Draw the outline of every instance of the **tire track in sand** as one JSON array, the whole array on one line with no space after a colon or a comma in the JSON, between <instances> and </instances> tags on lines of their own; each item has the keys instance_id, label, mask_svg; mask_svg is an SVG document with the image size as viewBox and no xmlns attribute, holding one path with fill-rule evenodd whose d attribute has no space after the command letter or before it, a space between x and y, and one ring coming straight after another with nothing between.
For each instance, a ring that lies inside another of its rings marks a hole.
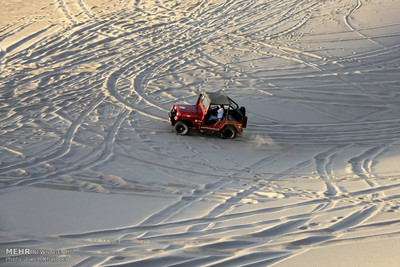
<instances>
[{"instance_id":1,"label":"tire track in sand","mask_svg":"<svg viewBox=\"0 0 400 267\"><path fill-rule=\"evenodd\" d=\"M82 172L82 170L88 169L103 163L108 160L112 155L113 148L115 139L118 133L119 129L126 118L130 115L131 111L125 110L120 113L110 131L98 148L87 155L81 158L77 159L73 162L69 163L66 167L58 168L43 175L33 175L29 178L13 180L13 181L7 183L7 187L18 186L25 186L34 184L40 182L51 180L56 176L61 177L72 174ZM94 184L86 183L80 183L81 186L87 187L87 189L93 188L94 185L97 189L101 188ZM49 163L53 160L48 160ZM70 181L75 182L75 179Z\"/></svg>"},{"instance_id":2,"label":"tire track in sand","mask_svg":"<svg viewBox=\"0 0 400 267\"><path fill-rule=\"evenodd\" d=\"M75 135L85 119L105 98L105 96L101 94L88 106L72 124L68 130L64 139L62 143L62 147L57 151L44 157L40 158L36 158L27 163L14 164L9 166L0 168L0 173L4 173L12 171L18 169L23 169L41 164L41 163L46 162L60 158L69 153Z\"/></svg>"}]
</instances>

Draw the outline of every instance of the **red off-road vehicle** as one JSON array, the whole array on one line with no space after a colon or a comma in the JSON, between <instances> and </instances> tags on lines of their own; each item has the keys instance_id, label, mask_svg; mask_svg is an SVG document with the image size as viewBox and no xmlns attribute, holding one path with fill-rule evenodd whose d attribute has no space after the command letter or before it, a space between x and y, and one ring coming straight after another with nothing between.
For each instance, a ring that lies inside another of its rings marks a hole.
<instances>
[{"instance_id":1,"label":"red off-road vehicle","mask_svg":"<svg viewBox=\"0 0 400 267\"><path fill-rule=\"evenodd\" d=\"M203 92L198 96L196 105L177 104L172 106L170 111L168 120L174 128L175 133L178 135L187 135L192 128L202 132L219 133L221 138L226 139L231 139L235 138L237 133L241 133L247 124L246 110L243 106L239 108L238 104L231 99L225 94L217 92Z\"/></svg>"}]
</instances>

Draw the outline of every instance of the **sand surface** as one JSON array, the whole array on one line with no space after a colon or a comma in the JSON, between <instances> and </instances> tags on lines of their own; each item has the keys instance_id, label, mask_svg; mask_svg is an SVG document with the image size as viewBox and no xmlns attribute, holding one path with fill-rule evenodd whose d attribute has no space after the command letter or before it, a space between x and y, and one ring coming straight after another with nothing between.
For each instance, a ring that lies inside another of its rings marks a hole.
<instances>
[{"instance_id":1,"label":"sand surface","mask_svg":"<svg viewBox=\"0 0 400 267\"><path fill-rule=\"evenodd\" d=\"M400 0L285 0L281 1L245 0L34 0L7 0L0 3L0 265L5 266L105 266L127 264L132 266L395 266L400 262L400 39ZM194 132L188 136L176 136L166 120L170 105L177 103L195 103L198 92L222 90L247 110L249 123L243 134L231 141Z\"/></svg>"}]
</instances>

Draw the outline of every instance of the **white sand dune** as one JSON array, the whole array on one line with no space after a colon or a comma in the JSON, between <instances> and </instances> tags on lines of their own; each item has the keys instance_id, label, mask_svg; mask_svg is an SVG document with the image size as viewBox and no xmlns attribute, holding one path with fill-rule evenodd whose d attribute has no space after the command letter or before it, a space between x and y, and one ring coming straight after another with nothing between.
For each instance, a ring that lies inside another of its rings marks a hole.
<instances>
[{"instance_id":1,"label":"white sand dune","mask_svg":"<svg viewBox=\"0 0 400 267\"><path fill-rule=\"evenodd\" d=\"M396 266L400 260L398 249L400 242L400 66L400 0L284 0L280 1L246 0L127 0L113 1L91 0L9 0L0 3L0 264L6 266L42 266L51 263L61 266L272 266ZM234 140L225 140L193 132L190 136L176 136L166 120L169 107L175 103L194 103L198 92L223 90L237 102L247 108L249 123L244 133ZM13 248L30 250L30 254L17 254ZM36 251L41 251L49 258L39 259Z\"/></svg>"}]
</instances>

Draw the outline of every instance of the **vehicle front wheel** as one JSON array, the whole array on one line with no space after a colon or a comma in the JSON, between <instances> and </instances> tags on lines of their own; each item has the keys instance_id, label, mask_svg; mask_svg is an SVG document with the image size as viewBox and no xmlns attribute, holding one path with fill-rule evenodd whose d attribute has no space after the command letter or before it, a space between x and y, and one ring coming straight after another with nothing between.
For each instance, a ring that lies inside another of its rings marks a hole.
<instances>
[{"instance_id":1,"label":"vehicle front wheel","mask_svg":"<svg viewBox=\"0 0 400 267\"><path fill-rule=\"evenodd\" d=\"M234 139L236 136L236 130L235 128L231 126L228 126L226 127L221 131L220 136L222 139Z\"/></svg>"},{"instance_id":2,"label":"vehicle front wheel","mask_svg":"<svg viewBox=\"0 0 400 267\"><path fill-rule=\"evenodd\" d=\"M179 121L175 124L174 128L174 132L178 135L186 135L188 134L190 129L188 125L184 122L183 121Z\"/></svg>"}]
</instances>

